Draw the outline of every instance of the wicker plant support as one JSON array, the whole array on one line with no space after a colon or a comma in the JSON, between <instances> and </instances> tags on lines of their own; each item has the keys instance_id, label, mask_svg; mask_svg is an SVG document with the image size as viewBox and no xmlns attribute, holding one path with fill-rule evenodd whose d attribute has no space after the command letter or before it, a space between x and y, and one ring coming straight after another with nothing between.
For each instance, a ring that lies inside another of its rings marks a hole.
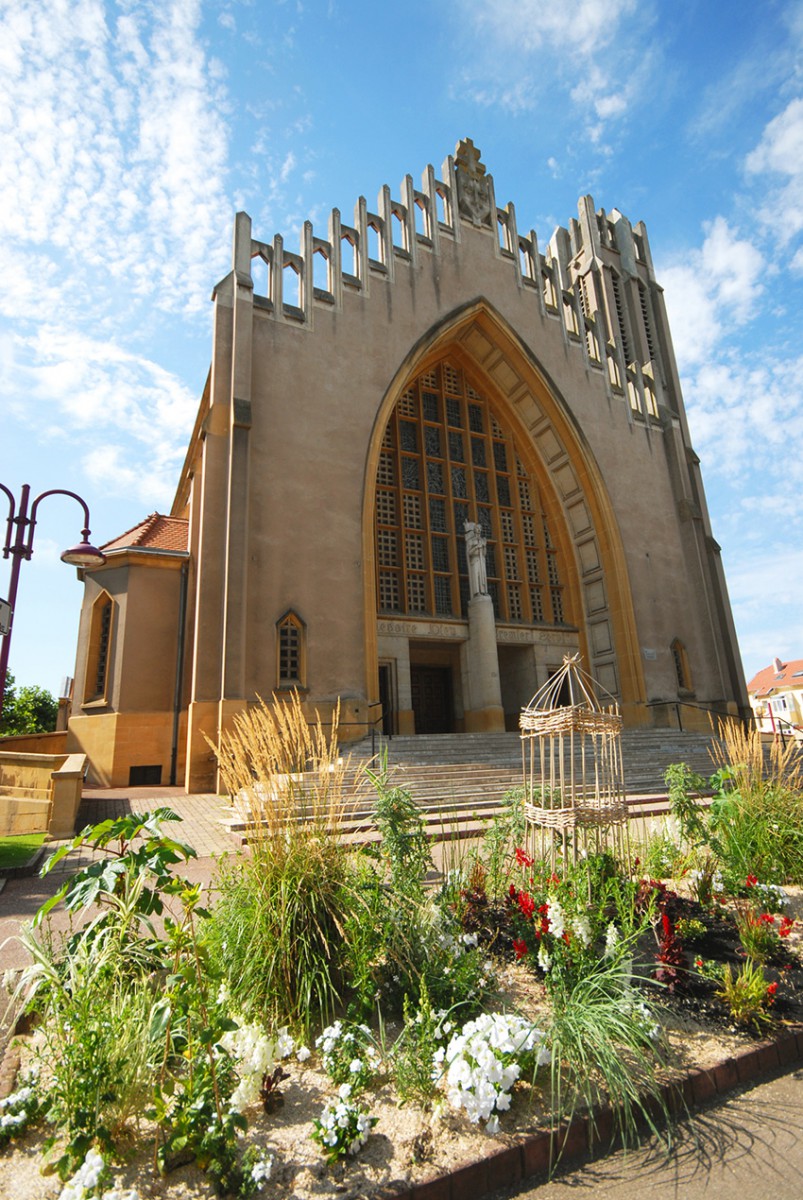
<instances>
[{"instance_id":1,"label":"wicker plant support","mask_svg":"<svg viewBox=\"0 0 803 1200\"><path fill-rule=\"evenodd\" d=\"M579 854L610 849L619 855L630 872L630 854L621 747L622 719L614 697L609 705L602 705L596 698L600 688L579 666L579 655L565 656L563 666L535 695L520 715L524 780L526 792L525 815L531 829L530 838L532 856L548 860L554 872L559 852L565 864L570 856L575 863Z\"/></svg>"}]
</instances>

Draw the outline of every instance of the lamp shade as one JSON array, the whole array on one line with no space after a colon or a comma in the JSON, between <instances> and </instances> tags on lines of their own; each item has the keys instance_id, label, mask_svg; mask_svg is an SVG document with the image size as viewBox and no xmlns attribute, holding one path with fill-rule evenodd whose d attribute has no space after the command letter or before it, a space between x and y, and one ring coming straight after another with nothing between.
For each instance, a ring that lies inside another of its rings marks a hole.
<instances>
[{"instance_id":1,"label":"lamp shade","mask_svg":"<svg viewBox=\"0 0 803 1200\"><path fill-rule=\"evenodd\" d=\"M81 568L91 568L99 566L105 561L105 555L98 549L85 541L83 541L77 545L63 552L60 557L63 563Z\"/></svg>"}]
</instances>

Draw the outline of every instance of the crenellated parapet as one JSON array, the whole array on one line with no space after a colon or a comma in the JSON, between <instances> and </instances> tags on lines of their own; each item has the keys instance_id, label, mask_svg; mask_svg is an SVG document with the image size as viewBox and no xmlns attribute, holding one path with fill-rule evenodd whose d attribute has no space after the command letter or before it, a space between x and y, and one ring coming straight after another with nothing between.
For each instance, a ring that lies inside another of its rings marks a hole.
<instances>
[{"instance_id":1,"label":"crenellated parapet","mask_svg":"<svg viewBox=\"0 0 803 1200\"><path fill-rule=\"evenodd\" d=\"M457 247L470 230L487 236L488 253L508 262L521 290L529 292L542 320L559 324L568 352L581 354L589 371L600 373L610 394L626 400L630 418L657 421L662 408L675 413L679 408L676 369L660 286L656 283L645 224L632 225L618 210L595 210L592 197L583 196L567 228L557 227L542 253L535 231L518 232L514 203L497 206L493 181L471 139L463 139L443 164L439 175L427 165L417 189L410 174L403 178L398 199L383 185L374 210L360 196L350 225L335 208L330 216L326 238L317 235L310 221L304 223L298 252L287 249L281 234L268 243L252 237L250 216L240 212L235 225L234 272L239 285L253 290L253 306L276 321L311 329L315 310L341 310L348 296L368 297L377 282L392 286L402 272L417 271L429 259L434 265L447 246Z\"/></svg>"}]
</instances>

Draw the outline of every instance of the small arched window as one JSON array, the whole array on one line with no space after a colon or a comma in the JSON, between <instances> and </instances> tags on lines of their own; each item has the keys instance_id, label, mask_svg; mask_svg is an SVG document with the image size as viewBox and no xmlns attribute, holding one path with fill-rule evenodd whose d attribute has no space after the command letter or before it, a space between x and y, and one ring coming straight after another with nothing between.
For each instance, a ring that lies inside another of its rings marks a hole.
<instances>
[{"instance_id":1,"label":"small arched window","mask_svg":"<svg viewBox=\"0 0 803 1200\"><path fill-rule=\"evenodd\" d=\"M670 649L675 670L678 690L682 694L690 694L693 690L692 681L687 652L682 641L675 639L671 644Z\"/></svg>"},{"instance_id":2,"label":"small arched window","mask_svg":"<svg viewBox=\"0 0 803 1200\"><path fill-rule=\"evenodd\" d=\"M111 645L113 628L114 602L108 592L102 591L93 603L88 648L86 676L84 688L85 702L96 703L106 703L110 677Z\"/></svg>"},{"instance_id":3,"label":"small arched window","mask_svg":"<svg viewBox=\"0 0 803 1200\"><path fill-rule=\"evenodd\" d=\"M306 687L306 625L296 613L290 610L277 622L277 685L280 690Z\"/></svg>"}]
</instances>

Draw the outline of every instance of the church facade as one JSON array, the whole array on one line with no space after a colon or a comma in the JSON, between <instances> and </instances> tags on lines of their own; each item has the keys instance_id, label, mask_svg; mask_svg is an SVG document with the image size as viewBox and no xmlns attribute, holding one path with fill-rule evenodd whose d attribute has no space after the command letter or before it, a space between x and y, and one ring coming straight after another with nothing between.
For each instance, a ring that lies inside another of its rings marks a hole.
<instances>
[{"instance_id":1,"label":"church facade","mask_svg":"<svg viewBox=\"0 0 803 1200\"><path fill-rule=\"evenodd\" d=\"M398 200L384 187L373 210L360 198L350 225L334 210L325 238L305 223L299 253L256 237L246 213L236 216L232 269L215 289L212 365L169 516L154 515L106 547L106 563L86 575L69 743L88 754L94 779L109 785L178 781L194 792L215 788L215 765L209 742L249 703L298 690L309 710L328 722L339 704L342 736L361 737L372 725L394 734L516 729L520 710L570 653L619 702L627 725L668 724L677 702L734 713L749 709L720 555L710 527L698 459L692 448L661 289L655 277L645 228L582 197L577 216L540 248L534 233L518 230L513 204L498 208L492 180L468 138L437 172L428 166L419 189L407 175Z\"/></svg>"}]
</instances>

